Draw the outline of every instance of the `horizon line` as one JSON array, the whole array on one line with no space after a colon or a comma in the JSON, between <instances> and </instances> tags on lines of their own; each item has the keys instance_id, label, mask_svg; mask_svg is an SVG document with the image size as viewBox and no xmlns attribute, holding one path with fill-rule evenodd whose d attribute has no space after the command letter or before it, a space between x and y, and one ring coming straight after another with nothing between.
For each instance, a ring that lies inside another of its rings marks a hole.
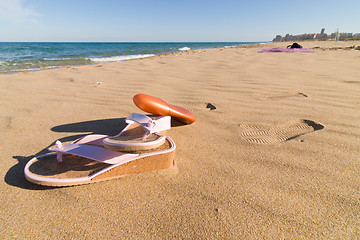
<instances>
[{"instance_id":1,"label":"horizon line","mask_svg":"<svg viewBox=\"0 0 360 240\"><path fill-rule=\"evenodd\" d=\"M0 41L0 43L256 43L267 42L271 42L271 40L267 40L269 41Z\"/></svg>"}]
</instances>

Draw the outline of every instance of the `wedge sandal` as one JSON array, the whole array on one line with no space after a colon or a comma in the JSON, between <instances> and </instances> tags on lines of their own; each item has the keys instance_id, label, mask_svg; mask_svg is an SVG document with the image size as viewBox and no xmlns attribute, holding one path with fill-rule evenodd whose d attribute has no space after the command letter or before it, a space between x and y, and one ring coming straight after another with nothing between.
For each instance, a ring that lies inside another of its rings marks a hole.
<instances>
[{"instance_id":1,"label":"wedge sandal","mask_svg":"<svg viewBox=\"0 0 360 240\"><path fill-rule=\"evenodd\" d=\"M92 183L102 181L118 178L130 174L170 168L174 166L175 144L170 137L165 137L165 142L161 146L152 149L129 153L109 150L103 147L103 140L109 136L104 135L89 135L63 146L58 140L55 146L49 149L52 153L35 157L26 164L24 171L26 179L37 184L49 186L68 186Z\"/></svg>"}]
</instances>

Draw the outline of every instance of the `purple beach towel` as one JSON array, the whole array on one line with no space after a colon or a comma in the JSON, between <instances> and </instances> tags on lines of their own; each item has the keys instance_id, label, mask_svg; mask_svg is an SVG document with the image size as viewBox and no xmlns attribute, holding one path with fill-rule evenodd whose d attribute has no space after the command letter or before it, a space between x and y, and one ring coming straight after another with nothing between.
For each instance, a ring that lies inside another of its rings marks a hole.
<instances>
[{"instance_id":1,"label":"purple beach towel","mask_svg":"<svg viewBox=\"0 0 360 240\"><path fill-rule=\"evenodd\" d=\"M265 49L262 49L258 52L260 53L267 52L315 52L315 51L304 48L269 48Z\"/></svg>"}]
</instances>

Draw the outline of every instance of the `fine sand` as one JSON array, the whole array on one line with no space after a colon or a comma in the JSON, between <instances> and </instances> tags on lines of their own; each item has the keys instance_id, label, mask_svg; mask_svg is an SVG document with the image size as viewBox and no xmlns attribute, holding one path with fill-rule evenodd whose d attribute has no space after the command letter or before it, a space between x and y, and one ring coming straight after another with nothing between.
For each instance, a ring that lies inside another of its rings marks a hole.
<instances>
[{"instance_id":1,"label":"fine sand","mask_svg":"<svg viewBox=\"0 0 360 240\"><path fill-rule=\"evenodd\" d=\"M172 239L176 238L203 239L207 238L232 239L354 239L360 236L360 57L359 42L300 42L304 47L315 49L316 53L257 53L263 47L285 47L292 43L277 43L231 48L190 51L137 60L76 67L67 67L42 71L0 75L0 159L1 239ZM194 124L174 127L166 132L177 144L175 157L176 167L168 170L130 175L114 180L73 187L55 188L38 186L27 181L23 173L24 166L35 155L44 154L57 138L66 143L86 134L95 133L115 135L125 126L124 118L133 112L143 113L132 103L132 97L140 92L159 97L172 104L182 106L192 111L198 119Z\"/></svg>"}]
</instances>

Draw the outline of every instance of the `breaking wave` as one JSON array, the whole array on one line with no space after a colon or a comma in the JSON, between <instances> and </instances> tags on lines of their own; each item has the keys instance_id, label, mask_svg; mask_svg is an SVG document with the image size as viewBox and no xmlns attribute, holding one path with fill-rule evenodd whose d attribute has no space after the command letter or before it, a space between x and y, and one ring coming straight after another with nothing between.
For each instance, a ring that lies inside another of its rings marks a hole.
<instances>
[{"instance_id":1,"label":"breaking wave","mask_svg":"<svg viewBox=\"0 0 360 240\"><path fill-rule=\"evenodd\" d=\"M187 51L191 49L188 47L181 47L183 48L179 48L178 50L183 51Z\"/></svg>"},{"instance_id":2,"label":"breaking wave","mask_svg":"<svg viewBox=\"0 0 360 240\"><path fill-rule=\"evenodd\" d=\"M90 60L94 62L107 62L122 61L135 59L144 58L155 56L154 54L143 54L141 55L128 55L122 56L104 57L97 57L85 58L89 60Z\"/></svg>"}]
</instances>

